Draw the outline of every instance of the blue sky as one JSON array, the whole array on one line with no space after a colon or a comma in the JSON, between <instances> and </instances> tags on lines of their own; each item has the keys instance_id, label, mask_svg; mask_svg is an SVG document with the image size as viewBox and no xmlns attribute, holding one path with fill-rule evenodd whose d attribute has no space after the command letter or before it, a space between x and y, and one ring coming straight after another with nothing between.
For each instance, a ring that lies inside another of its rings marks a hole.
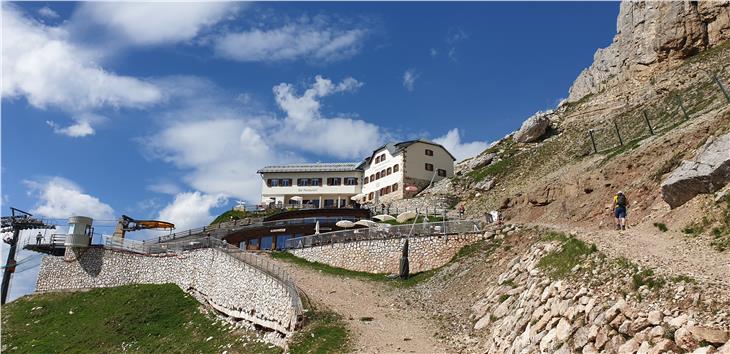
<instances>
[{"instance_id":1,"label":"blue sky","mask_svg":"<svg viewBox=\"0 0 730 354\"><path fill-rule=\"evenodd\" d=\"M580 71L590 65L595 49L607 46L614 35L618 2L523 3L260 3L154 4L35 2L3 4L2 201L5 212L10 205L55 219L83 213L104 221L125 214L140 218L165 218L183 228L199 226L240 199L257 202L260 180L254 171L266 164L306 161L357 161L384 141L425 137L445 144L459 159L476 154L490 143L513 131L532 113L555 107Z\"/></svg>"}]
</instances>

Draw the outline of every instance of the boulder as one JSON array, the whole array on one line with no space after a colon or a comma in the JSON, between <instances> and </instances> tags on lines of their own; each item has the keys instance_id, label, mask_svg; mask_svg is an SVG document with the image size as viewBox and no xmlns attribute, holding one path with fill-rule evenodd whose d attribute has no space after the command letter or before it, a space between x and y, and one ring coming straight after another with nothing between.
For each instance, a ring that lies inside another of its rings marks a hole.
<instances>
[{"instance_id":1,"label":"boulder","mask_svg":"<svg viewBox=\"0 0 730 354\"><path fill-rule=\"evenodd\" d=\"M669 339L662 339L657 343L653 346L649 352L649 354L659 354L668 352L674 350L675 348L674 342L673 342Z\"/></svg>"},{"instance_id":2,"label":"boulder","mask_svg":"<svg viewBox=\"0 0 730 354\"><path fill-rule=\"evenodd\" d=\"M723 344L727 342L730 338L730 334L724 330L706 327L700 326L690 326L688 329L691 334L701 342L705 342L715 344Z\"/></svg>"},{"instance_id":3,"label":"boulder","mask_svg":"<svg viewBox=\"0 0 730 354\"><path fill-rule=\"evenodd\" d=\"M618 354L633 354L637 352L640 347L640 343L638 343L635 339L631 339L619 346L618 350Z\"/></svg>"},{"instance_id":4,"label":"boulder","mask_svg":"<svg viewBox=\"0 0 730 354\"><path fill-rule=\"evenodd\" d=\"M648 320L650 324L655 326L660 324L663 318L663 315L661 311L655 310L648 313Z\"/></svg>"},{"instance_id":5,"label":"boulder","mask_svg":"<svg viewBox=\"0 0 730 354\"><path fill-rule=\"evenodd\" d=\"M514 141L522 143L526 143L538 141L546 132L550 125L549 115L553 112L551 111L538 112L527 119L522 125L518 132L513 137Z\"/></svg>"},{"instance_id":6,"label":"boulder","mask_svg":"<svg viewBox=\"0 0 730 354\"><path fill-rule=\"evenodd\" d=\"M483 153L471 158L458 163L455 167L455 175L461 175L470 171L476 170L484 167L492 163L497 156L497 153Z\"/></svg>"},{"instance_id":7,"label":"boulder","mask_svg":"<svg viewBox=\"0 0 730 354\"><path fill-rule=\"evenodd\" d=\"M697 340L686 327L681 327L675 331L674 336L675 341L677 346L685 350L692 350L697 347L699 343Z\"/></svg>"},{"instance_id":8,"label":"boulder","mask_svg":"<svg viewBox=\"0 0 730 354\"><path fill-rule=\"evenodd\" d=\"M662 197L671 207L675 208L682 205L699 194L709 194L722 189L730 180L730 134L726 134L716 138L710 138L700 150L693 160L684 162L663 182L661 187Z\"/></svg>"}]
</instances>

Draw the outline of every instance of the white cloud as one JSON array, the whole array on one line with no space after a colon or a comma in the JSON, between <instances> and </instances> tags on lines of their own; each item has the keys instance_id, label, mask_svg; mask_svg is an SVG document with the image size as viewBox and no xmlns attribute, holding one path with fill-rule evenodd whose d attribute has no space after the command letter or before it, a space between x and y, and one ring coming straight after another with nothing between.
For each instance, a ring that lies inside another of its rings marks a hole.
<instances>
[{"instance_id":1,"label":"white cloud","mask_svg":"<svg viewBox=\"0 0 730 354\"><path fill-rule=\"evenodd\" d=\"M235 14L242 5L234 2L156 2L87 2L82 4L76 18L80 21L89 21L105 26L121 36L132 44L147 45L178 42L193 39L204 29L213 25L224 19L228 15Z\"/></svg>"},{"instance_id":2,"label":"white cloud","mask_svg":"<svg viewBox=\"0 0 730 354\"><path fill-rule=\"evenodd\" d=\"M438 54L438 50L435 48L431 48L429 54L430 52L431 57L436 57Z\"/></svg>"},{"instance_id":3,"label":"white cloud","mask_svg":"<svg viewBox=\"0 0 730 354\"><path fill-rule=\"evenodd\" d=\"M320 17L313 20L304 19L275 29L252 29L247 31L235 33L228 33L215 40L215 49L217 54L228 59L247 62L256 61L282 61L303 59L329 62L343 59L353 56L360 50L361 44L367 33L365 29L353 28L347 29L340 25L330 24L327 19Z\"/></svg>"},{"instance_id":4,"label":"white cloud","mask_svg":"<svg viewBox=\"0 0 730 354\"><path fill-rule=\"evenodd\" d=\"M108 220L114 218L114 211L111 206L102 202L96 197L90 195L83 192L79 186L68 180L60 177L53 177L43 182L27 180L24 182L29 189L29 194L34 195L39 200L35 207L31 209L31 213L50 218L65 218L76 215L88 216L94 219Z\"/></svg>"},{"instance_id":5,"label":"white cloud","mask_svg":"<svg viewBox=\"0 0 730 354\"><path fill-rule=\"evenodd\" d=\"M59 18L59 15L53 10L49 7L48 6L44 6L37 11L39 15L43 16L44 17L54 19Z\"/></svg>"},{"instance_id":6,"label":"white cloud","mask_svg":"<svg viewBox=\"0 0 730 354\"><path fill-rule=\"evenodd\" d=\"M481 141L476 141L467 143L465 142L462 143L460 133L458 128L453 128L445 135L434 139L434 142L442 145L453 154L457 161L460 161L478 154L482 152L489 147L488 143Z\"/></svg>"},{"instance_id":7,"label":"white cloud","mask_svg":"<svg viewBox=\"0 0 730 354\"><path fill-rule=\"evenodd\" d=\"M12 5L3 4L2 20L3 39L2 58L2 97L7 98L25 97L32 106L43 109L49 106L55 106L76 114L103 107L145 107L162 99L162 95L158 88L148 82L132 77L116 75L100 67L98 63L102 58L100 52L87 49L69 42L69 33L62 27L47 26L24 16Z\"/></svg>"},{"instance_id":8,"label":"white cloud","mask_svg":"<svg viewBox=\"0 0 730 354\"><path fill-rule=\"evenodd\" d=\"M334 93L354 91L363 84L352 78L348 78L337 84L328 79L317 75L314 84L301 95L297 95L295 88L291 84L283 83L275 86L273 90L277 104L287 115L283 122L279 133L271 136L280 144L320 154L333 156L339 158L360 159L368 153L383 140L379 127L366 121L340 117L325 117L321 112L321 106L320 99ZM299 139L291 139L292 135Z\"/></svg>"},{"instance_id":9,"label":"white cloud","mask_svg":"<svg viewBox=\"0 0 730 354\"><path fill-rule=\"evenodd\" d=\"M258 200L261 180L256 171L264 165L281 160L280 156L270 149L270 143L255 129L257 118L220 118L212 120L190 121L173 123L159 133L142 141L146 149L147 156L171 163L181 169L189 171L184 180L194 188L207 194L222 194L250 200Z\"/></svg>"},{"instance_id":10,"label":"white cloud","mask_svg":"<svg viewBox=\"0 0 730 354\"><path fill-rule=\"evenodd\" d=\"M183 230L200 227L208 224L212 221L213 217L210 213L210 209L222 206L228 201L226 197L219 195L214 195L204 194L196 191L181 193L176 195L173 201L160 211L158 219L171 222L175 225L176 230Z\"/></svg>"},{"instance_id":11,"label":"white cloud","mask_svg":"<svg viewBox=\"0 0 730 354\"><path fill-rule=\"evenodd\" d=\"M171 182L157 182L159 183L154 183L147 186L146 189L150 191L163 194L167 194L174 195L180 193L181 191L180 187L176 184Z\"/></svg>"},{"instance_id":12,"label":"white cloud","mask_svg":"<svg viewBox=\"0 0 730 354\"><path fill-rule=\"evenodd\" d=\"M52 121L46 121L47 125L53 128L54 133L64 135L71 137L84 137L90 135L94 135L95 131L87 121L77 122L75 124L65 127L59 126L56 122Z\"/></svg>"},{"instance_id":13,"label":"white cloud","mask_svg":"<svg viewBox=\"0 0 730 354\"><path fill-rule=\"evenodd\" d=\"M413 91L415 87L415 82L420 76L420 74L416 73L415 69L409 69L404 72L403 79L403 86L409 91Z\"/></svg>"},{"instance_id":14,"label":"white cloud","mask_svg":"<svg viewBox=\"0 0 730 354\"><path fill-rule=\"evenodd\" d=\"M74 118L75 123L66 127L62 127L54 121L46 121L46 124L53 128L54 133L64 135L71 137L83 137L94 134L95 130L92 125L106 120L105 117L89 113L84 113Z\"/></svg>"}]
</instances>

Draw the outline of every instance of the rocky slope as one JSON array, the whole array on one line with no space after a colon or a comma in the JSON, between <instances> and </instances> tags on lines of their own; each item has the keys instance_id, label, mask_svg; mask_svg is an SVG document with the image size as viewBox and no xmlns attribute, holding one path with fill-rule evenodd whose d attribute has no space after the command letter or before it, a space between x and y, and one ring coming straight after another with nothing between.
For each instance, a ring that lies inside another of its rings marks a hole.
<instances>
[{"instance_id":1,"label":"rocky slope","mask_svg":"<svg viewBox=\"0 0 730 354\"><path fill-rule=\"evenodd\" d=\"M617 23L617 33L609 46L596 52L591 66L582 72L571 87L568 100L576 101L589 94L596 93L608 86L625 81L648 77L659 65L672 65L676 60L686 58L717 45L730 38L730 1L670 1L634 2L622 2Z\"/></svg>"},{"instance_id":2,"label":"rocky slope","mask_svg":"<svg viewBox=\"0 0 730 354\"><path fill-rule=\"evenodd\" d=\"M419 306L441 324L442 328L435 334L461 353L677 353L684 352L707 353L730 353L730 302L727 285L709 285L690 277L683 276L667 277L654 273L653 269L639 266L624 258L610 258L598 249L565 235L544 230L507 226L499 232L485 234L486 240L479 250L442 270L429 281L410 292L400 306Z\"/></svg>"}]
</instances>

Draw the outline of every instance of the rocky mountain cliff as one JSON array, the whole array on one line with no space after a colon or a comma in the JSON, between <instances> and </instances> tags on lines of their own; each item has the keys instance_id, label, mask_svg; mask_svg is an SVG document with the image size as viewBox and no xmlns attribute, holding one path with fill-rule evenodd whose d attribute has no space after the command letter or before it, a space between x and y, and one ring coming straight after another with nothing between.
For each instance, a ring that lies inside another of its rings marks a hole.
<instances>
[{"instance_id":1,"label":"rocky mountain cliff","mask_svg":"<svg viewBox=\"0 0 730 354\"><path fill-rule=\"evenodd\" d=\"M645 79L658 66L664 64L671 65L676 59L683 59L715 46L730 38L730 1L666 1L639 2L627 1L621 3L617 24L617 32L610 46L596 51L592 65L580 74L570 89L568 101L576 101L590 94L598 92L607 86L623 81Z\"/></svg>"}]
</instances>

